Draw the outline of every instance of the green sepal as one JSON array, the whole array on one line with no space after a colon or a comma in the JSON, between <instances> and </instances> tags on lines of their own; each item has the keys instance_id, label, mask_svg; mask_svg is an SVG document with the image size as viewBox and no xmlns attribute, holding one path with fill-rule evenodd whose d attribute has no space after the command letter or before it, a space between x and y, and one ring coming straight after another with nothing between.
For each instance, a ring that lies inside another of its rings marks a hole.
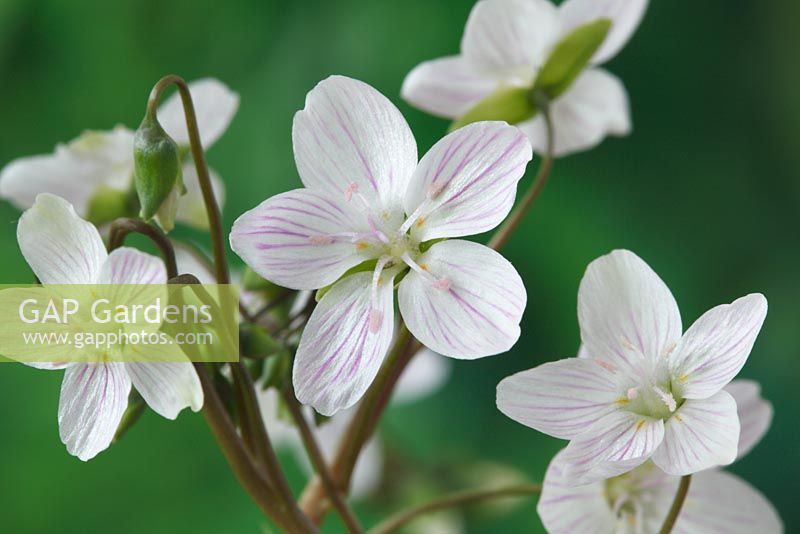
<instances>
[{"instance_id":1,"label":"green sepal","mask_svg":"<svg viewBox=\"0 0 800 534\"><path fill-rule=\"evenodd\" d=\"M612 24L611 19L602 18L578 27L558 43L539 72L532 93L541 92L552 100L566 91L585 68L595 53L605 40Z\"/></svg>"},{"instance_id":2,"label":"green sepal","mask_svg":"<svg viewBox=\"0 0 800 534\"><path fill-rule=\"evenodd\" d=\"M150 221L156 215L177 187L182 187L181 170L182 166L178 146L163 129L154 116L148 113L135 133L134 142L134 180L141 207L140 215L143 220Z\"/></svg>"},{"instance_id":3,"label":"green sepal","mask_svg":"<svg viewBox=\"0 0 800 534\"><path fill-rule=\"evenodd\" d=\"M420 253L424 253L428 251L432 246L447 239L448 238L436 238L423 242L419 244L419 249Z\"/></svg>"},{"instance_id":4,"label":"green sepal","mask_svg":"<svg viewBox=\"0 0 800 534\"><path fill-rule=\"evenodd\" d=\"M377 259L365 260L360 264L353 267L347 271L333 283L317 290L315 297L316 302L319 302L330 289L337 283L344 278L355 273L369 271L374 271L377 264Z\"/></svg>"},{"instance_id":5,"label":"green sepal","mask_svg":"<svg viewBox=\"0 0 800 534\"><path fill-rule=\"evenodd\" d=\"M136 424L143 414L147 406L144 400L138 392L132 390L129 396L127 408L122 417L115 433L112 444L117 443L127 432L131 428Z\"/></svg>"},{"instance_id":6,"label":"green sepal","mask_svg":"<svg viewBox=\"0 0 800 534\"><path fill-rule=\"evenodd\" d=\"M501 87L474 106L449 126L448 133L475 122L493 120L504 121L510 124L516 124L534 117L538 111L535 103L531 97L530 88L522 87Z\"/></svg>"},{"instance_id":7,"label":"green sepal","mask_svg":"<svg viewBox=\"0 0 800 534\"><path fill-rule=\"evenodd\" d=\"M138 210L138 199L128 191L122 191L106 187L101 187L89 201L87 212L87 220L97 226L103 225L122 217L135 217Z\"/></svg>"}]
</instances>

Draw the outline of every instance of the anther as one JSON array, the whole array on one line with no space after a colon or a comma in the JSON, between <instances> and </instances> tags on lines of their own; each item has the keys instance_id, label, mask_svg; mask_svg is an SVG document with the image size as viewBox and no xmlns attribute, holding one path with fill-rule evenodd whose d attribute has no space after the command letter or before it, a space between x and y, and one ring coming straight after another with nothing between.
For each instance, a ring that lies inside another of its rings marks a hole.
<instances>
[{"instance_id":1,"label":"anther","mask_svg":"<svg viewBox=\"0 0 800 534\"><path fill-rule=\"evenodd\" d=\"M638 395L638 387L633 387L627 390L627 398L630 400L634 400Z\"/></svg>"},{"instance_id":2,"label":"anther","mask_svg":"<svg viewBox=\"0 0 800 534\"><path fill-rule=\"evenodd\" d=\"M326 245L330 244L334 242L334 237L329 235L324 235L312 235L308 237L309 242L313 245Z\"/></svg>"},{"instance_id":3,"label":"anther","mask_svg":"<svg viewBox=\"0 0 800 534\"><path fill-rule=\"evenodd\" d=\"M449 279L445 278L434 279L433 284L432 284L434 288L444 291L450 290L451 286Z\"/></svg>"},{"instance_id":4,"label":"anther","mask_svg":"<svg viewBox=\"0 0 800 534\"><path fill-rule=\"evenodd\" d=\"M369 312L369 331L374 334L380 330L383 320L383 313L381 310L372 308Z\"/></svg>"},{"instance_id":5,"label":"anther","mask_svg":"<svg viewBox=\"0 0 800 534\"><path fill-rule=\"evenodd\" d=\"M358 184L354 181L349 184L345 190L345 200L348 202L352 200L353 194L357 192L358 190Z\"/></svg>"}]
</instances>

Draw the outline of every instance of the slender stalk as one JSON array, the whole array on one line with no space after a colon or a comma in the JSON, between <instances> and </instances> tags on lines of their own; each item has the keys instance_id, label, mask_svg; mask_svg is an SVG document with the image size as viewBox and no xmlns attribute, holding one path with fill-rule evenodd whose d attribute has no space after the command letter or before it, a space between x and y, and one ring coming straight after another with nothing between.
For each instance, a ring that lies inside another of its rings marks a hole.
<instances>
[{"instance_id":1,"label":"slender stalk","mask_svg":"<svg viewBox=\"0 0 800 534\"><path fill-rule=\"evenodd\" d=\"M167 274L168 278L173 278L178 275L174 248L171 242L163 232L154 226L146 223L140 220L128 218L120 218L113 222L110 228L108 250L112 251L122 246L127 236L132 233L137 233L145 236L159 248L166 266Z\"/></svg>"},{"instance_id":2,"label":"slender stalk","mask_svg":"<svg viewBox=\"0 0 800 534\"><path fill-rule=\"evenodd\" d=\"M462 506L494 499L508 497L516 497L537 494L541 491L541 486L537 484L525 484L484 490L464 491L458 492L436 499L425 504L402 512L388 518L370 530L368 534L390 534L418 518L429 513L445 509Z\"/></svg>"},{"instance_id":3,"label":"slender stalk","mask_svg":"<svg viewBox=\"0 0 800 534\"><path fill-rule=\"evenodd\" d=\"M234 383L247 423L243 428L247 433L247 440L253 443L253 450L264 465L266 474L276 489L276 519L291 522L302 532L315 532L315 528L298 508L270 442L256 401L254 388L248 370L240 360L231 364ZM155 114L160 97L166 88L174 84L177 88L183 105L185 120L189 136L191 154L195 165L209 223L213 251L216 280L220 284L230 284L230 276L226 258L225 241L222 226L220 209L215 197L202 144L191 94L187 84L180 76L168 75L159 80L153 88L147 103L148 112ZM227 292L222 292L223 298L227 296ZM213 389L212 382L207 383Z\"/></svg>"},{"instance_id":4,"label":"slender stalk","mask_svg":"<svg viewBox=\"0 0 800 534\"><path fill-rule=\"evenodd\" d=\"M690 486L691 478L691 474L682 477L674 500L666 518L660 530L660 534L670 534L677 520L686 498Z\"/></svg>"},{"instance_id":5,"label":"slender stalk","mask_svg":"<svg viewBox=\"0 0 800 534\"><path fill-rule=\"evenodd\" d=\"M364 532L357 517L346 501L342 492L337 486L331 475L327 464L314 435L304 415L290 383L282 392L283 396L291 414L299 430L308 455L334 507L340 516L350 534L360 534Z\"/></svg>"},{"instance_id":6,"label":"slender stalk","mask_svg":"<svg viewBox=\"0 0 800 534\"><path fill-rule=\"evenodd\" d=\"M530 187L515 209L489 241L488 246L495 250L499 250L505 245L543 190L551 173L554 157L553 153L554 147L554 131L551 116L549 109L545 106L542 112L545 121L547 134L547 144L546 151L538 172Z\"/></svg>"}]
</instances>

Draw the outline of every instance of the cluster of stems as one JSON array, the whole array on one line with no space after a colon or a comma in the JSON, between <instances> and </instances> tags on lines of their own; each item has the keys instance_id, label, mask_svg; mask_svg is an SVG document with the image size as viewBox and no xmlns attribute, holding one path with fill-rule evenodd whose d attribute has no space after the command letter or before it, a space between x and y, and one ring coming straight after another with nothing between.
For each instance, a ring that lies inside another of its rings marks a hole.
<instances>
[{"instance_id":1,"label":"cluster of stems","mask_svg":"<svg viewBox=\"0 0 800 534\"><path fill-rule=\"evenodd\" d=\"M195 366L205 397L203 412L208 425L239 482L263 512L286 532L317 533L326 512L332 507L350 533L366 532L346 500L349 484L360 452L374 432L402 373L421 346L402 323L399 332L379 373L361 402L330 463L326 462L314 433L297 399L290 380L285 378L280 393L297 427L316 474L298 499L294 495L281 468L260 411L253 379L248 368L242 360L229 364L236 409L231 413L216 386L215 378L220 372L220 364L196 362ZM220 210L213 191L191 96L186 82L178 76L170 75L158 80L151 93L147 104L149 112L154 112L164 91L174 84L180 94L190 141L191 155L196 168L208 218L213 252L213 266L217 283L230 284ZM529 484L454 493L392 516L369 531L375 534L388 534L420 516L438 510L496 498L530 495L540 492L539 485ZM178 272L172 241L156 227L137 219L119 219L112 225L108 249L120 247L128 234L137 233L146 236L157 246L165 262L170 284L198 285L199 281L193 274ZM544 106L542 110L548 133L547 149L535 178L515 209L490 240L489 246L497 251L506 244L547 183L552 168L554 132L548 108ZM674 504L661 532L670 533L689 487L687 476L682 481ZM274 302L256 314L242 313L242 321L254 322L273 306Z\"/></svg>"}]
</instances>

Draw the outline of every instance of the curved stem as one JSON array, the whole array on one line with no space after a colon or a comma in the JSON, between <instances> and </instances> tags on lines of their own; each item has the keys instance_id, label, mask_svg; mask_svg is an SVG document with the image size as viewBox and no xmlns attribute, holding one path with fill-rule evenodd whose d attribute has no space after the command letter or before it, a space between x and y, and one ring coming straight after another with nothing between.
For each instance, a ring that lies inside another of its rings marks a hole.
<instances>
[{"instance_id":1,"label":"curved stem","mask_svg":"<svg viewBox=\"0 0 800 534\"><path fill-rule=\"evenodd\" d=\"M553 153L554 147L554 130L549 109L545 105L542 112L545 121L547 136L547 144L546 151L538 172L527 192L514 210L489 241L488 246L496 251L502 248L519 225L545 187L551 173L554 157Z\"/></svg>"},{"instance_id":2,"label":"curved stem","mask_svg":"<svg viewBox=\"0 0 800 534\"><path fill-rule=\"evenodd\" d=\"M122 246L127 236L132 233L137 233L145 236L159 248L166 266L167 274L168 278L173 278L178 275L176 261L175 252L172 244L166 235L159 229L138 219L120 218L113 222L110 228L108 250L112 251Z\"/></svg>"},{"instance_id":3,"label":"curved stem","mask_svg":"<svg viewBox=\"0 0 800 534\"><path fill-rule=\"evenodd\" d=\"M303 413L299 403L290 384L282 392L283 396L291 414L299 430L308 455L334 507L337 511L350 534L360 534L364 532L355 514L346 501L342 492L337 486L331 475L327 464L314 435Z\"/></svg>"},{"instance_id":4,"label":"curved stem","mask_svg":"<svg viewBox=\"0 0 800 534\"><path fill-rule=\"evenodd\" d=\"M388 534L395 531L423 515L436 511L499 498L514 497L537 494L541 491L541 486L537 484L525 484L493 489L457 492L437 499L420 506L410 509L388 518L370 530L368 534Z\"/></svg>"},{"instance_id":5,"label":"curved stem","mask_svg":"<svg viewBox=\"0 0 800 534\"><path fill-rule=\"evenodd\" d=\"M666 518L660 530L660 534L670 534L672 531L687 496L691 480L691 474L682 477L674 500Z\"/></svg>"}]
</instances>

